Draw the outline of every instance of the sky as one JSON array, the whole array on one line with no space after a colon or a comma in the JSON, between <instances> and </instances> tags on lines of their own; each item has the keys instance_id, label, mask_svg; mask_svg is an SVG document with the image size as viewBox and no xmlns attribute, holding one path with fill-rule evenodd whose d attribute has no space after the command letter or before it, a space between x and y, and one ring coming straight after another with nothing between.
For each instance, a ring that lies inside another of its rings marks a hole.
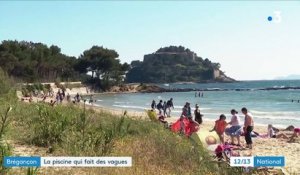
<instances>
[{"instance_id":1,"label":"sky","mask_svg":"<svg viewBox=\"0 0 300 175\"><path fill-rule=\"evenodd\" d=\"M238 80L260 80L271 79L292 74L300 74L300 53L299 49L300 43L300 2L283 0L285 1L248 1L244 2L238 1L0 1L0 40L21 40L45 43L49 46L53 44L59 46L63 53L72 56L78 56L84 51L96 45L115 50L119 53L121 62L130 62L134 60L142 60L144 55L152 53L161 47L173 45L181 45L190 49L203 58L207 58L214 62L219 62L223 71L229 76ZM280 11L280 21L279 23L274 11ZM273 17L273 21L268 21L269 16Z\"/></svg>"}]
</instances>

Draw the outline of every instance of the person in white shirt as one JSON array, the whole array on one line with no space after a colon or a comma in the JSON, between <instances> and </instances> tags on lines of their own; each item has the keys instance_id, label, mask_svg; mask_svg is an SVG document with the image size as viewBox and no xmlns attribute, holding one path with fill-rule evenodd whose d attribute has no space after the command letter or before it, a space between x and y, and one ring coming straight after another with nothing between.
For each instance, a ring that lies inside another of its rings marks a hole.
<instances>
[{"instance_id":1,"label":"person in white shirt","mask_svg":"<svg viewBox=\"0 0 300 175\"><path fill-rule=\"evenodd\" d=\"M238 112L234 109L232 109L231 112L232 115L231 120L228 124L232 125L231 126L230 128L226 128L225 131L225 133L231 137L231 144L235 145L234 144L234 137L238 138L237 139L237 146L241 146L240 143L240 137L242 128L240 124L240 117L238 116Z\"/></svg>"}]
</instances>

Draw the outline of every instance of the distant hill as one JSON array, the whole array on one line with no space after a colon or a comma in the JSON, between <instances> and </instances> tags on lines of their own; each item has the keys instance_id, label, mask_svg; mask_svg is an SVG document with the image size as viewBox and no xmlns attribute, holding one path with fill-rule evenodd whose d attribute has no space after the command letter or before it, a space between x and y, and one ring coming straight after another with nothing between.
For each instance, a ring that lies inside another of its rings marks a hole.
<instances>
[{"instance_id":1,"label":"distant hill","mask_svg":"<svg viewBox=\"0 0 300 175\"><path fill-rule=\"evenodd\" d=\"M136 82L145 83L157 83L180 82L208 82L212 81L229 82L235 81L235 80L226 76L220 69L220 64L212 62L208 59L203 59L202 57L196 56L198 55L187 48L180 46L170 46L168 47L160 48L155 52L151 54L144 55L144 60L140 61L136 60L131 62L131 68L126 75L126 81L130 83Z\"/></svg>"},{"instance_id":2,"label":"distant hill","mask_svg":"<svg viewBox=\"0 0 300 175\"><path fill-rule=\"evenodd\" d=\"M293 74L291 75L285 76L274 78L277 80L300 80L300 75Z\"/></svg>"}]
</instances>

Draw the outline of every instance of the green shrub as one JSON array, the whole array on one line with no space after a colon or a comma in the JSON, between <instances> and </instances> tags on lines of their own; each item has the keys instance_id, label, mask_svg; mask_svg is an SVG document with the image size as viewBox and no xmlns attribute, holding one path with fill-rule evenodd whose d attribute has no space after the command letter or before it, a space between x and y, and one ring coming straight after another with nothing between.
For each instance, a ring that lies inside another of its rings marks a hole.
<instances>
[{"instance_id":1,"label":"green shrub","mask_svg":"<svg viewBox=\"0 0 300 175\"><path fill-rule=\"evenodd\" d=\"M35 107L36 108L38 112L38 116L32 117L32 121L31 119L28 124L31 125L32 129L33 129L31 137L32 144L33 143L39 146L48 146L55 143L59 143L63 140L61 138L64 133L68 128L69 125L71 125L71 118L58 111L45 104L40 104Z\"/></svg>"},{"instance_id":2,"label":"green shrub","mask_svg":"<svg viewBox=\"0 0 300 175\"><path fill-rule=\"evenodd\" d=\"M10 107L8 107L5 111L3 115L1 110L1 115L0 132L0 157L1 155L0 164L0 173L3 174L7 173L8 169L3 166L3 159L6 155L7 156L11 155L11 149L10 145L6 142L4 138L4 134L6 133L8 126L10 122L8 119L8 115L12 108Z\"/></svg>"},{"instance_id":3,"label":"green shrub","mask_svg":"<svg viewBox=\"0 0 300 175\"><path fill-rule=\"evenodd\" d=\"M9 91L11 87L11 83L6 73L0 68L0 95L7 94Z\"/></svg>"}]
</instances>

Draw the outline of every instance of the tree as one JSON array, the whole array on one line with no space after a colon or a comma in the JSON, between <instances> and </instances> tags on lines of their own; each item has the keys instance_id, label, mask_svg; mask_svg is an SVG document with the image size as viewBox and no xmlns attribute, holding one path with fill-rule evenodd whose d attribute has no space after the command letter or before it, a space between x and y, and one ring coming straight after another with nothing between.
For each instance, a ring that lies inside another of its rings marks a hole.
<instances>
[{"instance_id":1,"label":"tree","mask_svg":"<svg viewBox=\"0 0 300 175\"><path fill-rule=\"evenodd\" d=\"M88 72L88 71L92 72L91 82L95 84L98 84L102 90L106 90L107 89L113 85L119 84L123 79L123 76L128 69L129 69L129 65L127 63L123 64L121 64L119 59L117 59L119 55L118 54L115 50L112 50L98 46L93 46L93 47L89 49L84 51L82 55L78 58L78 63L82 65L76 65L77 69L81 71L82 72Z\"/></svg>"},{"instance_id":2,"label":"tree","mask_svg":"<svg viewBox=\"0 0 300 175\"><path fill-rule=\"evenodd\" d=\"M53 81L58 77L63 80L67 80L71 79L73 80L78 79L79 72L74 69L74 63L76 62L76 58L67 56L61 53L61 49L57 46L53 45L49 47L42 43L36 43L23 41L17 42L19 41L4 40L0 45L0 67L10 76L12 76L22 81L28 82L45 81Z\"/></svg>"}]
</instances>

